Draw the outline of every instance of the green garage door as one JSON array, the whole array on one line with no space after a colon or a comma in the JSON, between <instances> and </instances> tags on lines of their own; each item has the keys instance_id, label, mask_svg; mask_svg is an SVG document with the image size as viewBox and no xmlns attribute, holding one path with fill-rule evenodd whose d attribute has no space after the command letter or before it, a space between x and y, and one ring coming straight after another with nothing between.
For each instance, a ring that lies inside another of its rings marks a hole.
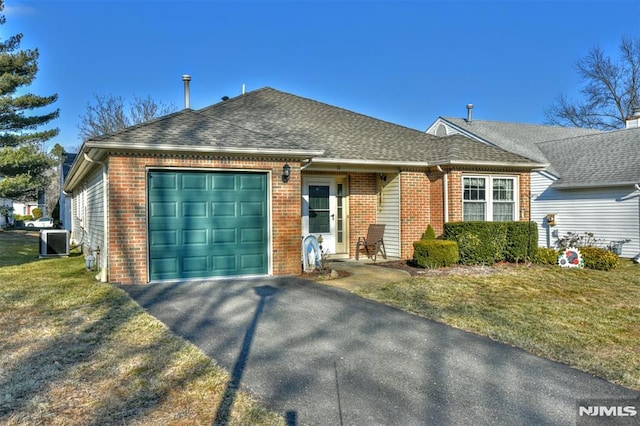
<instances>
[{"instance_id":1,"label":"green garage door","mask_svg":"<svg viewBox=\"0 0 640 426\"><path fill-rule=\"evenodd\" d=\"M268 273L268 236L267 173L159 171L149 171L148 176L149 234L149 258L150 280L158 280L245 275L262 275Z\"/></svg>"}]
</instances>

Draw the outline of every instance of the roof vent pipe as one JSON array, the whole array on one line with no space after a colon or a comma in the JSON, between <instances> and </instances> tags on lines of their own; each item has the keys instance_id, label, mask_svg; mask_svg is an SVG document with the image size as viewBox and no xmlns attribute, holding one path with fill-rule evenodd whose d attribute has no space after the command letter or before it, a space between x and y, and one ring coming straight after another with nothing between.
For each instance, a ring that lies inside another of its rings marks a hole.
<instances>
[{"instance_id":1,"label":"roof vent pipe","mask_svg":"<svg viewBox=\"0 0 640 426\"><path fill-rule=\"evenodd\" d=\"M470 123L472 122L472 116L474 105L472 104L468 104L467 107L467 122Z\"/></svg>"},{"instance_id":2,"label":"roof vent pipe","mask_svg":"<svg viewBox=\"0 0 640 426\"><path fill-rule=\"evenodd\" d=\"M184 82L184 93L185 105L185 109L190 109L190 86L191 76L189 75L183 75L182 78Z\"/></svg>"}]
</instances>

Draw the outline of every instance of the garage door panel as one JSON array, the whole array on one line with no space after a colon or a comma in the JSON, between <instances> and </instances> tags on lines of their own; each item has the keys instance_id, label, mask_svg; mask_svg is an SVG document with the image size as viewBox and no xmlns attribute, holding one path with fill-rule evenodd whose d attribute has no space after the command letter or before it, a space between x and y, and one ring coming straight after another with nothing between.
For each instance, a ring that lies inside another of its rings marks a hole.
<instances>
[{"instance_id":1,"label":"garage door panel","mask_svg":"<svg viewBox=\"0 0 640 426\"><path fill-rule=\"evenodd\" d=\"M235 228L231 229L214 229L212 232L212 244L235 244L237 240L236 235L238 231Z\"/></svg>"},{"instance_id":2,"label":"garage door panel","mask_svg":"<svg viewBox=\"0 0 640 426\"><path fill-rule=\"evenodd\" d=\"M212 205L212 217L234 217L237 215L236 210L236 205L235 201L230 201L224 202L216 201L211 203Z\"/></svg>"},{"instance_id":3,"label":"garage door panel","mask_svg":"<svg viewBox=\"0 0 640 426\"><path fill-rule=\"evenodd\" d=\"M266 274L268 270L268 226L267 173L215 172L179 172L151 171L149 175L149 220L150 276L152 280L190 278L198 277Z\"/></svg>"},{"instance_id":4,"label":"garage door panel","mask_svg":"<svg viewBox=\"0 0 640 426\"><path fill-rule=\"evenodd\" d=\"M183 174L180 179L181 185L181 190L194 191L204 191L208 190L208 175L204 173L192 173L188 174Z\"/></svg>"},{"instance_id":5,"label":"garage door panel","mask_svg":"<svg viewBox=\"0 0 640 426\"><path fill-rule=\"evenodd\" d=\"M246 201L244 202L240 202L240 216L244 217L251 216L258 216L262 218L265 216L265 210L263 202L250 202Z\"/></svg>"},{"instance_id":6,"label":"garage door panel","mask_svg":"<svg viewBox=\"0 0 640 426\"><path fill-rule=\"evenodd\" d=\"M177 173L165 172L161 174L155 174L152 176L150 176L149 183L149 188L156 191L163 190L178 190L178 177Z\"/></svg>"},{"instance_id":7,"label":"garage door panel","mask_svg":"<svg viewBox=\"0 0 640 426\"><path fill-rule=\"evenodd\" d=\"M243 191L256 190L261 193L265 191L265 183L261 176L257 175L244 175L239 177L239 189Z\"/></svg>"},{"instance_id":8,"label":"garage door panel","mask_svg":"<svg viewBox=\"0 0 640 426\"><path fill-rule=\"evenodd\" d=\"M182 216L187 217L204 218L208 217L207 205L208 203L200 201L189 201L181 203L182 209Z\"/></svg>"},{"instance_id":9,"label":"garage door panel","mask_svg":"<svg viewBox=\"0 0 640 426\"><path fill-rule=\"evenodd\" d=\"M179 270L178 265L178 258L174 257L165 257L161 258L151 259L150 266L155 274L164 274L168 276L173 275L177 275Z\"/></svg>"},{"instance_id":10,"label":"garage door panel","mask_svg":"<svg viewBox=\"0 0 640 426\"><path fill-rule=\"evenodd\" d=\"M182 244L187 245L208 245L208 229L187 229L182 231Z\"/></svg>"},{"instance_id":11,"label":"garage door panel","mask_svg":"<svg viewBox=\"0 0 640 426\"><path fill-rule=\"evenodd\" d=\"M241 266L242 270L249 270L258 271L263 269L265 265L264 264L264 258L259 254L248 254L240 256Z\"/></svg>"},{"instance_id":12,"label":"garage door panel","mask_svg":"<svg viewBox=\"0 0 640 426\"><path fill-rule=\"evenodd\" d=\"M240 230L240 244L255 243L261 243L261 244L265 242L264 237L264 233L262 228L245 228Z\"/></svg>"},{"instance_id":13,"label":"garage door panel","mask_svg":"<svg viewBox=\"0 0 640 426\"><path fill-rule=\"evenodd\" d=\"M212 258L212 263L213 269L219 276L221 272L229 273L228 272L238 270L237 256L233 255L215 255L210 258Z\"/></svg>"},{"instance_id":14,"label":"garage door panel","mask_svg":"<svg viewBox=\"0 0 640 426\"><path fill-rule=\"evenodd\" d=\"M216 191L219 190L227 191L231 190L232 191L236 189L236 176L232 174L217 174L211 176L212 186L212 190Z\"/></svg>"},{"instance_id":15,"label":"garage door panel","mask_svg":"<svg viewBox=\"0 0 640 426\"><path fill-rule=\"evenodd\" d=\"M208 263L208 256L191 256L182 258L182 269L183 273L191 275L196 274L200 275L207 272L209 268Z\"/></svg>"},{"instance_id":16,"label":"garage door panel","mask_svg":"<svg viewBox=\"0 0 640 426\"><path fill-rule=\"evenodd\" d=\"M150 214L151 218L172 218L178 216L178 206L176 202L152 202L150 206Z\"/></svg>"},{"instance_id":17,"label":"garage door panel","mask_svg":"<svg viewBox=\"0 0 640 426\"><path fill-rule=\"evenodd\" d=\"M178 243L177 231L173 230L156 230L151 232L150 233L150 245L155 247L164 246L162 247L171 246L176 246Z\"/></svg>"}]
</instances>

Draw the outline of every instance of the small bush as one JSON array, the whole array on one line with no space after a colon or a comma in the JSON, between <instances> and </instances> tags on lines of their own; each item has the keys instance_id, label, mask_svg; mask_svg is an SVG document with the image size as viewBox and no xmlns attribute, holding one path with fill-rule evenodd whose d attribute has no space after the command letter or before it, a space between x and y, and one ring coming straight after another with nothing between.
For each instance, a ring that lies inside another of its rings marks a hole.
<instances>
[{"instance_id":1,"label":"small bush","mask_svg":"<svg viewBox=\"0 0 640 426\"><path fill-rule=\"evenodd\" d=\"M538 248L535 259L535 263L543 265L558 265L558 253L556 249L550 248Z\"/></svg>"},{"instance_id":2,"label":"small bush","mask_svg":"<svg viewBox=\"0 0 640 426\"><path fill-rule=\"evenodd\" d=\"M40 208L35 208L32 210L32 214L35 219L39 219L39 218L43 217L43 210Z\"/></svg>"},{"instance_id":3,"label":"small bush","mask_svg":"<svg viewBox=\"0 0 640 426\"><path fill-rule=\"evenodd\" d=\"M585 268L606 271L611 270L618 266L619 260L619 256L611 251L602 248L590 246L582 247L579 250L584 261Z\"/></svg>"},{"instance_id":4,"label":"small bush","mask_svg":"<svg viewBox=\"0 0 640 426\"><path fill-rule=\"evenodd\" d=\"M414 242L414 259L418 265L424 268L433 268L449 266L458 263L459 259L459 254L458 245L455 241L441 240L428 240L424 239L419 241Z\"/></svg>"},{"instance_id":5,"label":"small bush","mask_svg":"<svg viewBox=\"0 0 640 426\"><path fill-rule=\"evenodd\" d=\"M432 240L436 239L436 236L434 228L429 224L427 228L425 233L423 235L422 239L425 240Z\"/></svg>"}]
</instances>

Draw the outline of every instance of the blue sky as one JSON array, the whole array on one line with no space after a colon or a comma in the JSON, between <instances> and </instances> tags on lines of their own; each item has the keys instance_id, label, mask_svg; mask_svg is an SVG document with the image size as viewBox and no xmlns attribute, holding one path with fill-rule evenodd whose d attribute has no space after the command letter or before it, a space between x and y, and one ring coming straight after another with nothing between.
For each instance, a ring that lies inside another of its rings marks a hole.
<instances>
[{"instance_id":1,"label":"blue sky","mask_svg":"<svg viewBox=\"0 0 640 426\"><path fill-rule=\"evenodd\" d=\"M52 124L60 129L60 135L47 144L48 149L58 142L69 150L80 145L77 124L94 94L122 96L126 99L151 95L154 99L180 108L184 107L182 74L191 74L191 107L198 109L218 102L222 96L238 96L244 83L247 92L267 86L424 131L438 116L465 116L467 103L474 103L474 118L480 119L544 124L544 111L560 93L576 97L580 82L573 64L596 45L615 56L622 36L640 36L640 1L400 1L109 1L5 0L6 24L0 27L0 38L23 32L22 48L40 48L39 75L29 90L40 95L58 94L61 117Z\"/></svg>"}]
</instances>

